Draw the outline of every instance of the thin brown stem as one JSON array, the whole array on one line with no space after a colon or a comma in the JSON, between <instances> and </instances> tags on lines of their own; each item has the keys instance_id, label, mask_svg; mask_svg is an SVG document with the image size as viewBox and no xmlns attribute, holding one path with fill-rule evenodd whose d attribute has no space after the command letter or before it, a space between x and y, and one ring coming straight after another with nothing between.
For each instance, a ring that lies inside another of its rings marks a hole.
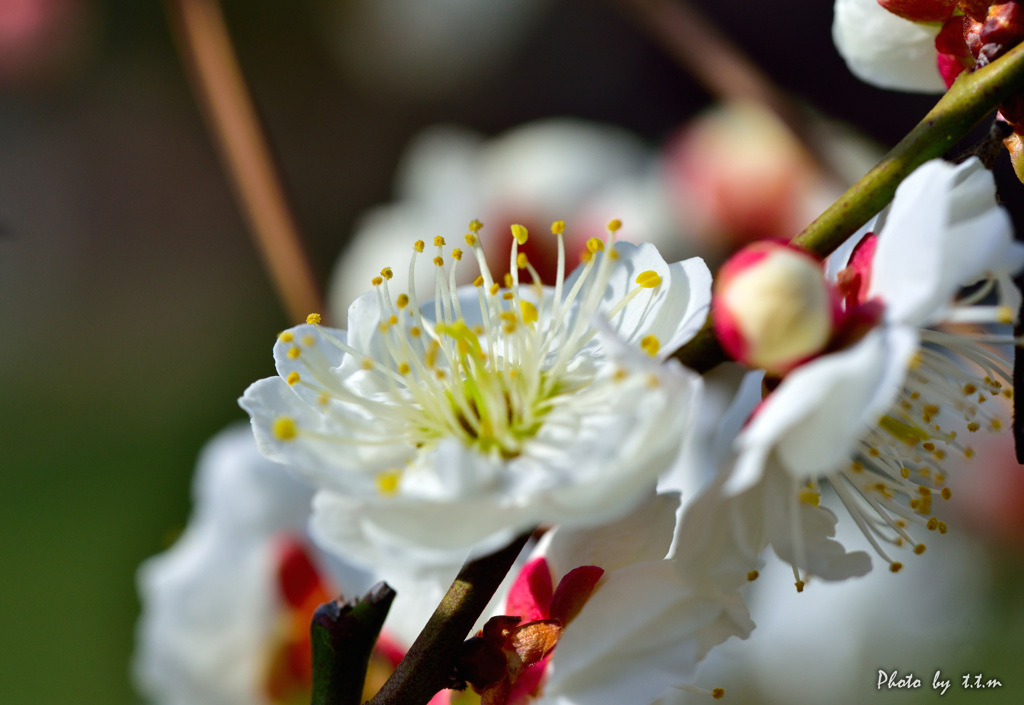
<instances>
[{"instance_id":1,"label":"thin brown stem","mask_svg":"<svg viewBox=\"0 0 1024 705\"><path fill-rule=\"evenodd\" d=\"M232 46L218 0L168 0L168 8L182 61L187 65L197 99L201 105L209 127L267 270L290 319L297 322L311 312L322 311L322 298L303 246L295 220L286 198L269 148Z\"/></svg>"}]
</instances>

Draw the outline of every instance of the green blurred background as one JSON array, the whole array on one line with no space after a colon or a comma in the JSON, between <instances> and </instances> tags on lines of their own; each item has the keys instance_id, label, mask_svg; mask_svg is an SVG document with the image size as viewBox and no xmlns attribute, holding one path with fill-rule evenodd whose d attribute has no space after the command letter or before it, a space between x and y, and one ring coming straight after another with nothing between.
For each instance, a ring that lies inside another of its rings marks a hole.
<instances>
[{"instance_id":1,"label":"green blurred background","mask_svg":"<svg viewBox=\"0 0 1024 705\"><path fill-rule=\"evenodd\" d=\"M178 61L162 4L135 0L42 0L32 22L17 14L19 3L0 0L0 44L37 27L45 50L34 60L0 55L0 92L0 685L0 703L135 703L128 666L138 605L132 574L142 559L167 547L187 519L193 461L204 441L229 422L244 418L235 401L249 383L270 373L272 336L288 323L262 271ZM273 143L318 275L325 278L360 211L389 199L391 176L406 141L422 127L444 119L491 134L540 116L567 115L623 125L655 144L711 99L627 20L613 2L551 1L493 70L453 89L407 94L351 79L329 50L328 2L230 0L224 6L238 52ZM853 123L884 144L891 144L927 110L933 99L884 93L851 78L830 44L831 3L787 0L773 3L702 4L775 80L827 113ZM996 580L963 669L983 670L1007 683L1001 691L968 698L954 687L946 697L961 702L1019 702L1024 689L1017 663L1024 646L1019 554L1013 538L991 549ZM823 693L822 701L844 702L842 695Z\"/></svg>"}]
</instances>

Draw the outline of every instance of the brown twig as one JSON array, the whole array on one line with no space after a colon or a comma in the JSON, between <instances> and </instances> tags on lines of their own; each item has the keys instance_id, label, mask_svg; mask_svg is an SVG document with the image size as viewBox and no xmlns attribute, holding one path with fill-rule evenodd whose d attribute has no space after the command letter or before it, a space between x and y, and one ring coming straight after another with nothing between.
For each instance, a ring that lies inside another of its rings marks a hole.
<instances>
[{"instance_id":1,"label":"brown twig","mask_svg":"<svg viewBox=\"0 0 1024 705\"><path fill-rule=\"evenodd\" d=\"M202 106L210 130L232 182L242 210L248 219L251 233L289 318L298 323L309 313L322 311L322 299L306 254L291 210L286 199L275 165L233 49L218 0L168 0L168 8L182 61L187 65L197 99Z\"/></svg>"}]
</instances>

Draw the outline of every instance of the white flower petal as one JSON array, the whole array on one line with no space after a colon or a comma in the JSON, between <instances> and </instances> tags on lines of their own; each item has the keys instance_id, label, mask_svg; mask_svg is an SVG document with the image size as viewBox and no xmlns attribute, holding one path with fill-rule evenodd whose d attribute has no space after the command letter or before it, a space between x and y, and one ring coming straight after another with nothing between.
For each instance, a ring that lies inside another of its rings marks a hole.
<instances>
[{"instance_id":1,"label":"white flower petal","mask_svg":"<svg viewBox=\"0 0 1024 705\"><path fill-rule=\"evenodd\" d=\"M880 87L915 92L938 93L945 91L945 85L937 68L934 42L939 26L918 24L899 17L882 8L875 0L836 0L832 35L837 48L851 70L858 78Z\"/></svg>"}]
</instances>

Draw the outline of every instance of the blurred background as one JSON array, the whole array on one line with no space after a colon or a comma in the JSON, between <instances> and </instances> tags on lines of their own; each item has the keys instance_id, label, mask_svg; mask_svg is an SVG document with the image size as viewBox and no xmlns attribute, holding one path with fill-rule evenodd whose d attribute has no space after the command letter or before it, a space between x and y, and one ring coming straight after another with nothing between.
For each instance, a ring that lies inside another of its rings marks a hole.
<instances>
[{"instance_id":1,"label":"blurred background","mask_svg":"<svg viewBox=\"0 0 1024 705\"><path fill-rule=\"evenodd\" d=\"M181 64L164 5L136 0L0 0L0 627L0 703L135 703L128 666L138 608L133 574L141 560L169 546L188 518L190 479L196 454L210 435L243 416L235 401L249 383L272 373L271 345L277 331L290 324L262 268ZM325 287L352 234L382 226L372 209L396 200L423 203L424 238L477 217L497 225L526 211L544 228L544 218L602 222L614 195L642 224L678 255L705 254L712 262L749 237L793 234L930 109L936 98L883 92L851 77L831 42L832 3L784 0L767 3L693 1L775 83L802 105L849 126L861 137L813 120L817 162L783 128L755 110L706 115L720 99L672 58L624 0L524 0L408 2L225 0L224 13L320 283ZM785 574L764 572L786 590L756 595L755 617L766 628L710 666L707 687L722 685L740 702L869 702L876 698L929 701L932 671L982 673L1005 683L1001 690L971 693L954 685L944 698L958 702L1019 702L1024 689L1017 662L1024 651L1023 545L1024 480L1006 445L966 473L948 551L938 545L897 578L877 571L869 591L851 587L802 603ZM548 159L541 174L577 170L542 190L569 194L543 203L508 196L502 185L531 194L530 168L507 160L529 150ZM914 670L926 685L917 693L875 692L878 668ZM1003 154L997 166L1003 194L1023 232L1021 191ZM330 298L339 318L350 278L361 288L374 269L336 275ZM508 137L516 127L553 117L566 118L551 137ZM437 214L442 180L471 212ZM780 644L791 650L794 673L778 662ZM385 252L385 237L353 247ZM464 171L430 172L431 159ZM585 169L572 160L607 155ZM739 174L747 160L765 171Z\"/></svg>"}]
</instances>

